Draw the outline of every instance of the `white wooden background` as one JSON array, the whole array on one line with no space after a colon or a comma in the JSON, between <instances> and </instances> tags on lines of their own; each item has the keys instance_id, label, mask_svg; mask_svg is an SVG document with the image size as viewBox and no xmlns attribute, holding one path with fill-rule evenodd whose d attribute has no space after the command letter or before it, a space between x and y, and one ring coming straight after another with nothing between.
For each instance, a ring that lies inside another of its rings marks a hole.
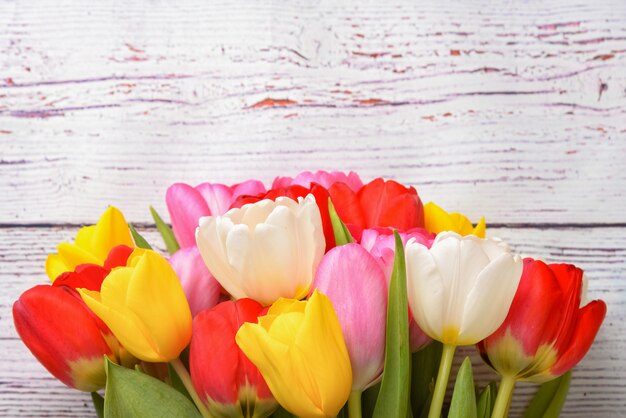
<instances>
[{"instance_id":1,"label":"white wooden background","mask_svg":"<svg viewBox=\"0 0 626 418\"><path fill-rule=\"evenodd\" d=\"M507 238L518 251L554 262L576 263L588 272L591 296L606 300L609 314L588 357L576 369L563 417L626 417L626 1L442 2L283 2L165 1L111 2L26 1L2 0L0 4L0 285L0 415L10 417L93 417L88 395L69 390L48 375L16 337L9 309L23 290L47 280L42 265L59 241L71 239L81 224L95 221L108 204L118 205L152 242L159 242L146 208L151 203L164 215L164 191L171 182L235 182L254 177L269 182L278 174L294 174L303 169L357 170L365 180L381 175L415 185L425 201L434 200L447 209L460 209L475 219L484 214L492 227L488 233ZM511 414L518 417L533 386L521 385ZM492 374L475 359L479 381L486 381Z\"/></svg>"}]
</instances>

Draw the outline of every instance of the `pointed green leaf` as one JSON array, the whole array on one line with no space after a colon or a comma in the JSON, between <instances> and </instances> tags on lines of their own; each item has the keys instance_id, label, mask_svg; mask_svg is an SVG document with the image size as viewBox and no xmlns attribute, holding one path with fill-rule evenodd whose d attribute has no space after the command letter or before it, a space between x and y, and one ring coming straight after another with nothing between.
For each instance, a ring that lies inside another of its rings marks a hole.
<instances>
[{"instance_id":1,"label":"pointed green leaf","mask_svg":"<svg viewBox=\"0 0 626 418\"><path fill-rule=\"evenodd\" d=\"M104 398L96 392L91 392L91 396L94 407L95 410L98 418L103 418L104 416Z\"/></svg>"},{"instance_id":2,"label":"pointed green leaf","mask_svg":"<svg viewBox=\"0 0 626 418\"><path fill-rule=\"evenodd\" d=\"M124 368L111 362L106 358L105 363L105 369L107 374L106 393L104 404L104 418L125 418L129 417L140 418L165 418L178 417L201 418L200 414L194 405L184 396L168 385L148 375L129 369Z\"/></svg>"},{"instance_id":3,"label":"pointed green leaf","mask_svg":"<svg viewBox=\"0 0 626 418\"><path fill-rule=\"evenodd\" d=\"M133 225L129 223L128 226L131 232L133 239L135 243L138 248L148 249L152 249L151 245L137 232Z\"/></svg>"},{"instance_id":4,"label":"pointed green leaf","mask_svg":"<svg viewBox=\"0 0 626 418\"><path fill-rule=\"evenodd\" d=\"M438 366L440 362L443 344L437 341L433 341L432 343L412 355L411 401L413 413L417 417L421 417L424 410L427 415L438 370Z\"/></svg>"},{"instance_id":5,"label":"pointed green leaf","mask_svg":"<svg viewBox=\"0 0 626 418\"><path fill-rule=\"evenodd\" d=\"M344 245L345 244L355 242L349 231L338 215L330 198L329 197L328 204L329 214L335 238L336 246Z\"/></svg>"},{"instance_id":6,"label":"pointed green leaf","mask_svg":"<svg viewBox=\"0 0 626 418\"><path fill-rule=\"evenodd\" d=\"M152 206L150 206L150 211L158 230L160 233L166 246L168 253L171 255L178 251L180 247L178 243L170 226L166 224L160 216Z\"/></svg>"},{"instance_id":7,"label":"pointed green leaf","mask_svg":"<svg viewBox=\"0 0 626 418\"><path fill-rule=\"evenodd\" d=\"M490 418L492 410L492 399L491 384L488 384L483 390L480 394L478 398L477 405L477 418Z\"/></svg>"},{"instance_id":8,"label":"pointed green leaf","mask_svg":"<svg viewBox=\"0 0 626 418\"><path fill-rule=\"evenodd\" d=\"M173 367L169 362L167 365L170 379L170 383L172 387L182 394L186 396L189 400L193 402L193 400L190 395L179 376Z\"/></svg>"},{"instance_id":9,"label":"pointed green leaf","mask_svg":"<svg viewBox=\"0 0 626 418\"><path fill-rule=\"evenodd\" d=\"M477 413L476 396L475 392L471 362L468 356L466 357L463 362L458 372L452 396L448 418L477 418Z\"/></svg>"},{"instance_id":10,"label":"pointed green leaf","mask_svg":"<svg viewBox=\"0 0 626 418\"><path fill-rule=\"evenodd\" d=\"M389 290L386 327L386 344L384 368L379 395L375 406L373 418L406 417L408 413L408 408L410 388L410 352L408 334L408 308L405 261L403 244L398 232L394 230L395 244L395 255L392 275Z\"/></svg>"},{"instance_id":11,"label":"pointed green leaf","mask_svg":"<svg viewBox=\"0 0 626 418\"><path fill-rule=\"evenodd\" d=\"M571 370L560 377L545 383L541 385L537 392L531 401L522 418L557 418L565 402L571 379Z\"/></svg>"}]
</instances>

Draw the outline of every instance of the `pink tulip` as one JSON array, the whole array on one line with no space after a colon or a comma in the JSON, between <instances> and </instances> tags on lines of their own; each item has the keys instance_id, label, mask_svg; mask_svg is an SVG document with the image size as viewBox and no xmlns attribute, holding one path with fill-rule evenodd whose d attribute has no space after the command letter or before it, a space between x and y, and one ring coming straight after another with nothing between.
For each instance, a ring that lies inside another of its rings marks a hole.
<instances>
[{"instance_id":1,"label":"pink tulip","mask_svg":"<svg viewBox=\"0 0 626 418\"><path fill-rule=\"evenodd\" d=\"M384 271L387 284L390 282L395 253L395 240L392 228L376 228L363 230L361 240L361 245L371 253ZM416 352L428 344L432 341L419 327L413 318L413 316L409 311L409 333L410 347L412 352ZM414 228L402 233L401 231L400 236L404 245L413 237L416 241L429 249L436 235L428 232L421 228Z\"/></svg>"},{"instance_id":2,"label":"pink tulip","mask_svg":"<svg viewBox=\"0 0 626 418\"><path fill-rule=\"evenodd\" d=\"M357 244L349 244L331 249L323 258L318 268L313 288L316 288L330 299L337 314L351 362L353 375L352 390L362 391L376 382L381 375L384 363L387 298L387 286L384 273L376 260L364 248Z\"/></svg>"},{"instance_id":3,"label":"pink tulip","mask_svg":"<svg viewBox=\"0 0 626 418\"><path fill-rule=\"evenodd\" d=\"M191 247L182 248L170 257L169 261L180 280L185 294L188 301L191 312L194 317L203 310L210 309L218 303L221 291L221 287L207 268L196 246Z\"/></svg>"},{"instance_id":4,"label":"pink tulip","mask_svg":"<svg viewBox=\"0 0 626 418\"><path fill-rule=\"evenodd\" d=\"M166 193L166 202L172 223L174 234L181 248L195 246L195 232L200 216L223 215L237 198L244 195L254 195L265 192L265 186L258 180L249 180L244 182L230 186L219 184L202 183L195 188L184 183L176 183L170 186Z\"/></svg>"},{"instance_id":5,"label":"pink tulip","mask_svg":"<svg viewBox=\"0 0 626 418\"><path fill-rule=\"evenodd\" d=\"M276 177L272 185L272 189L281 188L286 188L293 185L299 185L309 189L312 183L317 183L327 189L333 184L338 182L347 184L349 188L356 192L364 185L357 173L351 171L347 175L343 172L335 171L328 172L319 170L314 173L308 171L304 171L298 174L295 178L287 177Z\"/></svg>"}]
</instances>

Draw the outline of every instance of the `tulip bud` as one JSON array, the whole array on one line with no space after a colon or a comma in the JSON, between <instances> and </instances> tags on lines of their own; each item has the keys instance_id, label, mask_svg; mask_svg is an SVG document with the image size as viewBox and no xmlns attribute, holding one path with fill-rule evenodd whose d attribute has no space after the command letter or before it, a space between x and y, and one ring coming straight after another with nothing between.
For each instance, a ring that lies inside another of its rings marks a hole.
<instances>
[{"instance_id":1,"label":"tulip bud","mask_svg":"<svg viewBox=\"0 0 626 418\"><path fill-rule=\"evenodd\" d=\"M90 392L103 388L106 378L104 368L103 356L107 356L113 361L117 361L103 334L97 320L72 289L65 286L38 285L23 293L13 306L13 316L16 329L23 342L44 367L54 376L68 386L84 391Z\"/></svg>"},{"instance_id":2,"label":"tulip bud","mask_svg":"<svg viewBox=\"0 0 626 418\"><path fill-rule=\"evenodd\" d=\"M279 196L276 201L264 200L229 211L223 216L202 217L196 233L198 248L209 270L228 293L236 299L247 297L258 301L266 306L272 303L281 297L302 298L307 294L313 279L315 270L324 253L325 244L319 210L312 195L298 201Z\"/></svg>"},{"instance_id":3,"label":"tulip bud","mask_svg":"<svg viewBox=\"0 0 626 418\"><path fill-rule=\"evenodd\" d=\"M452 231L464 236L472 234L485 239L486 226L484 217L481 218L478 224L474 227L467 217L459 213L449 213L444 210L433 202L430 202L424 205L425 221L425 229L436 234L446 231Z\"/></svg>"},{"instance_id":4,"label":"tulip bud","mask_svg":"<svg viewBox=\"0 0 626 418\"><path fill-rule=\"evenodd\" d=\"M266 316L259 317L259 324L246 323L242 325L236 336L236 342L249 359L257 366L276 399L285 409L302 418L315 417L333 417L337 415L350 395L352 383L352 375L349 357L337 316L329 299L316 290L307 302L290 299L280 299L271 306Z\"/></svg>"},{"instance_id":5,"label":"tulip bud","mask_svg":"<svg viewBox=\"0 0 626 418\"><path fill-rule=\"evenodd\" d=\"M581 305L581 301L585 300L583 272L574 266L565 264L546 264L539 260L525 259L521 281L507 317L498 330L477 345L484 360L501 375L517 380L544 382L555 378L573 368L584 356L590 348L606 314L606 304L600 299Z\"/></svg>"},{"instance_id":6,"label":"tulip bud","mask_svg":"<svg viewBox=\"0 0 626 418\"><path fill-rule=\"evenodd\" d=\"M181 285L173 269L163 257L151 250L138 250L128 259L128 267L121 267L114 270L104 279L100 292L84 289L79 289L82 298L92 311L105 322L115 336L126 349L137 358L150 362L167 362L177 358L182 350L188 345L191 337L191 313Z\"/></svg>"},{"instance_id":7,"label":"tulip bud","mask_svg":"<svg viewBox=\"0 0 626 418\"><path fill-rule=\"evenodd\" d=\"M259 303L250 299L241 299L235 302L229 301L223 302L211 309L204 311L194 318L189 360L191 376L195 389L212 414L219 418L248 416L246 411L254 411L254 417L268 416L276 408L276 402L259 371L242 352L235 342L235 335L244 322L256 323L258 315L262 312L263 308Z\"/></svg>"},{"instance_id":8,"label":"tulip bud","mask_svg":"<svg viewBox=\"0 0 626 418\"><path fill-rule=\"evenodd\" d=\"M384 361L388 286L383 272L374 257L358 244L347 244L333 249L326 254L319 265L315 281L313 286L330 299L337 315L349 355L353 375L352 390L362 391L378 381L382 373Z\"/></svg>"},{"instance_id":9,"label":"tulip bud","mask_svg":"<svg viewBox=\"0 0 626 418\"><path fill-rule=\"evenodd\" d=\"M445 232L438 235L430 249L410 239L406 247L407 286L409 304L416 321L422 330L431 337L448 345L454 346L475 344L495 331L505 319L519 283L522 270L522 258L511 254L508 245L496 239L481 239L471 235L463 237L453 232Z\"/></svg>"},{"instance_id":10,"label":"tulip bud","mask_svg":"<svg viewBox=\"0 0 626 418\"><path fill-rule=\"evenodd\" d=\"M58 254L52 254L48 255L45 266L48 276L53 282L62 272L73 271L79 264L94 264L103 266L106 259L111 249L120 245L135 247L130 231L122 213L116 208L111 206L104 213L96 224L81 228L77 234L74 244L62 243L58 245Z\"/></svg>"}]
</instances>

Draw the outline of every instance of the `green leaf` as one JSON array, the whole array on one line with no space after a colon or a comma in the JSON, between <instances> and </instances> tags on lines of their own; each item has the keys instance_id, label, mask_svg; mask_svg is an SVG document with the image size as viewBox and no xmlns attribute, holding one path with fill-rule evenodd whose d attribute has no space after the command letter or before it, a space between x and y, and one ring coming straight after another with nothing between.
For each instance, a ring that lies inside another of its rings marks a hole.
<instances>
[{"instance_id":1,"label":"green leaf","mask_svg":"<svg viewBox=\"0 0 626 418\"><path fill-rule=\"evenodd\" d=\"M151 245L137 232L133 225L129 223L128 226L131 232L133 239L135 243L138 248L148 249L152 249Z\"/></svg>"},{"instance_id":2,"label":"green leaf","mask_svg":"<svg viewBox=\"0 0 626 418\"><path fill-rule=\"evenodd\" d=\"M91 396L94 407L95 410L98 418L103 418L104 416L104 398L96 392L91 392Z\"/></svg>"},{"instance_id":3,"label":"green leaf","mask_svg":"<svg viewBox=\"0 0 626 418\"><path fill-rule=\"evenodd\" d=\"M489 384L491 396L491 412L493 412L495 406L497 391L498 389L496 381L491 381Z\"/></svg>"},{"instance_id":4,"label":"green leaf","mask_svg":"<svg viewBox=\"0 0 626 418\"><path fill-rule=\"evenodd\" d=\"M192 403L193 401L190 395L179 376L171 364L167 363L171 386L176 390L187 397Z\"/></svg>"},{"instance_id":5,"label":"green leaf","mask_svg":"<svg viewBox=\"0 0 626 418\"><path fill-rule=\"evenodd\" d=\"M440 362L443 344L437 341L433 341L432 343L412 355L411 401L413 413L417 417L427 416L438 370L438 366Z\"/></svg>"},{"instance_id":6,"label":"green leaf","mask_svg":"<svg viewBox=\"0 0 626 418\"><path fill-rule=\"evenodd\" d=\"M558 417L566 399L571 379L571 370L560 377L545 383L541 385L537 392L531 401L522 418L556 418Z\"/></svg>"},{"instance_id":7,"label":"green leaf","mask_svg":"<svg viewBox=\"0 0 626 418\"><path fill-rule=\"evenodd\" d=\"M458 372L452 396L448 418L477 418L477 412L476 397L473 379L472 366L469 357L466 357L463 362Z\"/></svg>"},{"instance_id":8,"label":"green leaf","mask_svg":"<svg viewBox=\"0 0 626 418\"><path fill-rule=\"evenodd\" d=\"M104 404L104 418L164 418L177 417L202 418L196 407L185 396L166 384L148 375L129 369L124 368L111 362L106 358L105 363L105 369L107 374L106 393Z\"/></svg>"},{"instance_id":9,"label":"green leaf","mask_svg":"<svg viewBox=\"0 0 626 418\"><path fill-rule=\"evenodd\" d=\"M494 397L492 394L492 387L489 383L483 390L480 394L478 398L477 405L477 418L490 418L493 407L492 406L492 398Z\"/></svg>"},{"instance_id":10,"label":"green leaf","mask_svg":"<svg viewBox=\"0 0 626 418\"><path fill-rule=\"evenodd\" d=\"M410 388L410 352L408 334L408 308L405 261L403 243L398 233L394 230L395 244L395 255L392 275L389 290L386 327L386 344L384 368L379 395L375 406L373 418L407 417Z\"/></svg>"},{"instance_id":11,"label":"green leaf","mask_svg":"<svg viewBox=\"0 0 626 418\"><path fill-rule=\"evenodd\" d=\"M345 244L355 242L349 231L338 215L330 198L329 197L328 204L329 214L335 238L336 246L344 245Z\"/></svg>"},{"instance_id":12,"label":"green leaf","mask_svg":"<svg viewBox=\"0 0 626 418\"><path fill-rule=\"evenodd\" d=\"M166 246L168 253L171 255L178 251L180 247L178 243L170 226L166 224L160 216L152 206L150 206L150 211L158 230L160 233Z\"/></svg>"}]
</instances>

